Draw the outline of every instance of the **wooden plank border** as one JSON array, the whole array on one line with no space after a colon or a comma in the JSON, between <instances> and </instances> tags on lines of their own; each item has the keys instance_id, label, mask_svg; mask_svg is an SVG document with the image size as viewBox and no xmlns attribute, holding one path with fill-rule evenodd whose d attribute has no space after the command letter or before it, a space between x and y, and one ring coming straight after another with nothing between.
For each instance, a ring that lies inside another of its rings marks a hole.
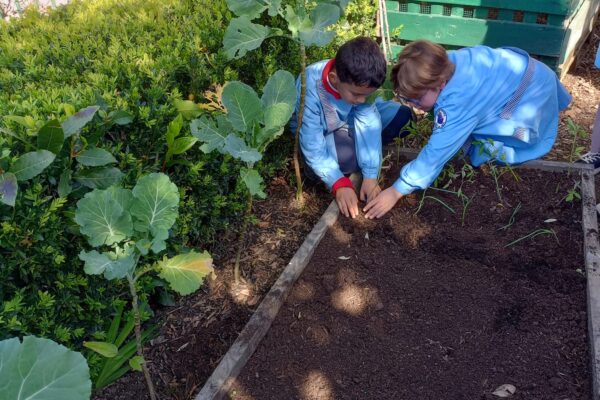
<instances>
[{"instance_id":1,"label":"wooden plank border","mask_svg":"<svg viewBox=\"0 0 600 400\"><path fill-rule=\"evenodd\" d=\"M258 346L260 342L269 329L279 310L296 281L303 271L310 260L316 248L327 231L337 220L340 212L334 199L293 257L254 313L236 340L222 359L194 400L221 400L228 392L232 384ZM357 188L360 181L357 176L353 174L352 179Z\"/></svg>"},{"instance_id":2,"label":"wooden plank border","mask_svg":"<svg viewBox=\"0 0 600 400\"><path fill-rule=\"evenodd\" d=\"M571 163L558 161L533 160L522 164L514 165L515 168L536 169L552 172L570 172L589 171L596 175L600 171L600 168L594 169L592 165L586 164ZM419 154L419 150L406 148L401 148L397 150L400 155L412 160ZM394 153L397 149L393 149Z\"/></svg>"},{"instance_id":3,"label":"wooden plank border","mask_svg":"<svg viewBox=\"0 0 600 400\"><path fill-rule=\"evenodd\" d=\"M587 305L589 346L591 362L593 400L600 400L600 245L598 235L598 226L594 177L594 173L589 171L582 171L581 175L582 183L582 203L584 242L584 254L587 282Z\"/></svg>"}]
</instances>

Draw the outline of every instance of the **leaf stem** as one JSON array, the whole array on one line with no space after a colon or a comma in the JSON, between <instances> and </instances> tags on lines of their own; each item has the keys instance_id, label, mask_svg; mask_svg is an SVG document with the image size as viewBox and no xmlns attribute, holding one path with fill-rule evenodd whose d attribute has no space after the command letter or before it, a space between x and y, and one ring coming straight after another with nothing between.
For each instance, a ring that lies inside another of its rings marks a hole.
<instances>
[{"instance_id":1,"label":"leaf stem","mask_svg":"<svg viewBox=\"0 0 600 400\"><path fill-rule=\"evenodd\" d=\"M135 333L137 353L143 360L143 353L141 331L141 324L140 313L138 305L138 297L137 292L135 286L135 282L133 278L129 274L127 277L132 298L132 307L134 315L135 325ZM158 398L155 391L145 359L142 364L142 369L148 388L150 394L151 400L157 400Z\"/></svg>"}]
</instances>

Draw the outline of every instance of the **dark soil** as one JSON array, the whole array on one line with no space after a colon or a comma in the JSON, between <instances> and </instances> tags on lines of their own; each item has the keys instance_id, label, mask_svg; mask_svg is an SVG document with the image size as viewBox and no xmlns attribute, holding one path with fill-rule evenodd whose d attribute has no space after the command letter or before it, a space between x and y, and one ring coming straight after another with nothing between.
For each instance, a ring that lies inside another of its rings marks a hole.
<instances>
[{"instance_id":1,"label":"dark soil","mask_svg":"<svg viewBox=\"0 0 600 400\"><path fill-rule=\"evenodd\" d=\"M462 224L463 204L456 195L430 189L424 193L446 203L455 213L433 198L426 198L420 212L416 212L423 194L405 200L378 222L343 218L328 232L265 338L243 371L230 394L230 399L321 399L492 399L492 392L505 383L517 387L513 399L590 399L589 358L587 347L586 282L583 273L583 251L580 203L567 203L564 198L576 177L528 170L516 170L522 181L517 183L509 171L500 177L502 201L499 201L490 169L479 169L471 182L455 179L449 188L456 190L462 184L462 191L472 199ZM551 229L556 234L541 235L506 246L538 229ZM517 208L513 225L503 229ZM388 174L397 177L397 170Z\"/></svg>"},{"instance_id":2,"label":"dark soil","mask_svg":"<svg viewBox=\"0 0 600 400\"><path fill-rule=\"evenodd\" d=\"M486 240L484 235L476 236L469 244L466 252L455 239L455 231L461 228L456 216L449 214L442 218L452 219L454 228L447 232L437 231L444 225L435 219L436 225L423 225L418 229L412 229L434 209L439 206L434 200L429 200L421 213L414 217L408 210L393 211L392 216L376 226L366 222L344 222L344 226L337 226L331 233L347 239L348 229L357 229L372 236L368 244L374 243L377 236L389 239L387 256L399 271L393 276L409 276L422 286L409 285L402 292L377 302L373 313L373 306L361 305L363 313L351 318L350 328L330 322L331 331L312 331L311 337L321 337L325 343L338 337L338 330L353 329L367 338L350 351L365 352L365 344L377 339L381 333L407 326L417 333L427 324L444 327L436 334L417 342L406 342L405 347L411 349L405 355L393 355L398 361L392 369L384 362L367 370L359 364L346 363L347 370L343 377L329 382L317 375L312 385L317 388L320 381L324 391L334 381L335 393L355 393L353 398L369 398L348 389L354 387L363 387L363 382L378 373L389 374L391 383L398 380L393 376L404 377L404 369L421 362L425 371L412 383L402 382L392 385L387 381L379 388L371 390L372 396L385 391L387 387L406 385L404 393L419 393L406 397L414 399L424 399L418 386L435 387L441 385L432 378L440 369L453 370L448 365L462 363L469 366L469 360L448 354L445 362L443 346L449 346L457 341L490 355L489 350L479 345L478 337L482 335L482 327L467 324L463 336L443 337L446 332L445 320L464 319L462 315L481 314L498 326L494 344L500 350L507 330L513 320L515 329L528 320L530 313L538 311L552 316L558 312L557 302L567 302L562 295L555 296L559 285L568 285L580 278L572 276L573 265L563 272L568 278L547 273L548 263L554 259L555 254L565 254L577 268L583 268L578 205L572 210L570 237L562 230L557 230L561 245L551 245L553 238L539 235L533 242L527 241L516 246L531 245L531 250L518 258L511 249L502 259L489 246L501 248L509 241L543 226L543 216L537 215L536 225L491 234L493 239ZM247 244L248 252L242 264L245 275L252 288L241 302L233 299L229 292L229 285L236 248L236 229L228 231L212 251L219 278L210 287L198 293L179 300L176 307L159 309L154 320L160 327L159 334L146 349L146 357L149 361L153 379L162 399L184 400L193 398L235 339L264 295L279 275L332 197L320 188L310 193L307 202L309 208L300 214L291 204L294 190L280 178L270 184L268 200L254 205L259 224L253 227ZM570 161L577 158L573 151L573 134L567 129L566 122L568 118L590 133L597 106L600 101L600 71L592 65L600 37L600 24L597 25L580 52L574 65L562 81L574 98L570 109L562 114L557 141L547 159ZM523 394L527 385L539 385L529 390L533 393L541 386L553 384L557 393L566 392L588 393L587 375L577 375L577 379L570 380L571 370L578 371L586 366L587 356L583 350L573 353L572 342L584 344L583 332L573 333L549 354L547 349L536 350L537 357L544 360L556 353L569 355L572 368L558 363L554 371L547 370L550 379L545 383L528 383L530 369L523 373L517 372L513 382L525 382L518 388L517 397L536 399L556 398L565 399L584 398L567 394L561 397L538 395L527 396ZM473 364L473 373L482 376L478 389L466 387L463 378L454 377L455 382L440 399L470 398L462 393L477 392L476 398L500 382L500 376L507 376L504 371L512 371L509 365L526 359L528 347L539 332L535 330L522 336L523 351L499 352L498 358L488 362L498 370L493 373L478 364ZM109 387L95 394L95 400L143 399L148 398L142 374L129 374ZM453 257L461 251L463 271L443 274L445 286L438 286L416 273L407 261L402 261L396 243L410 243L403 252L410 256L409 260L421 260L428 266L429 276L447 267L443 258L452 250ZM514 305L515 298L507 298L502 289L518 294L521 300L528 292L525 278L547 284L554 301L531 300L522 309ZM489 297L483 298L472 297L468 286L450 302L446 297L442 303L438 296L445 293L445 287L462 287L464 277L482 278L479 288L486 288ZM353 276L346 278L343 271L335 274L329 265L324 281L328 288L337 288L339 278L352 282ZM410 357L411 352L418 355L421 347L437 347L442 358L423 359ZM492 219L487 222L502 225L507 224L507 210L494 211L497 207L487 206ZM513 280L485 282L495 277L500 266L514 272ZM290 398L283 394L271 398L283 399L294 398L302 389L301 376L295 376ZM424 298L418 308L408 309L402 301L427 295L431 298ZM455 303L474 307L456 315L449 314L449 307ZM430 320L429 310L436 307L447 312L437 320ZM322 256L334 264L344 261L346 268L356 260L340 260L333 254ZM401 215L410 225L392 227L393 215ZM585 316L577 314L569 323L580 328L585 325ZM591 139L578 137L576 145L586 151ZM369 279L378 279L378 267L374 271L360 270L361 275L368 272ZM465 224L468 228L479 222L470 212ZM428 231L435 231L444 242L427 239ZM552 319L537 330L542 331L552 329ZM351 256L358 247L353 243L347 254L339 256ZM365 262L375 265L382 261L374 257ZM538 242L549 247L538 253ZM530 190L525 182L519 186L521 191ZM307 359L306 371L316 365ZM576 290L577 301L581 303L583 294ZM383 304L388 304L387 311L376 311ZM489 304L495 305L498 315L490 311ZM538 203L551 205L544 196ZM352 284L361 289L364 285L358 281ZM289 327L290 332L298 329L296 323ZM501 287L493 286L492 282L503 282ZM254 393L255 399L269 398ZM278 375L272 385L284 378ZM313 313L326 312L318 307ZM376 292L382 297L383 286ZM567 224L566 220L559 220L559 224ZM449 250L440 243L448 243ZM317 396L304 396L308 398L321 398ZM433 252L428 255L422 249ZM462 207L456 206L457 214ZM373 357L382 357L375 352ZM238 392L245 390L240 385ZM451 393L461 393L458 397ZM478 262L477 267L469 268ZM257 384L265 381L258 379ZM391 398L402 398L398 395ZM584 312L585 306L579 312Z\"/></svg>"}]
</instances>

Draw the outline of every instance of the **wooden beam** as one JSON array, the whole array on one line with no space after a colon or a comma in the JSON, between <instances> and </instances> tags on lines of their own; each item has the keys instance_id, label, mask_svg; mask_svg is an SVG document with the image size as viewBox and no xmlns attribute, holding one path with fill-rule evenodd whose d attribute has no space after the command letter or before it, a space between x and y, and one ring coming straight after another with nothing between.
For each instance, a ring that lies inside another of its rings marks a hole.
<instances>
[{"instance_id":1,"label":"wooden beam","mask_svg":"<svg viewBox=\"0 0 600 400\"><path fill-rule=\"evenodd\" d=\"M594 177L593 172L587 171L582 171L581 175L582 179L582 202L584 241L584 250L585 266L587 281L587 299L588 331L591 361L593 400L600 400L600 246L598 236L598 226L596 204Z\"/></svg>"},{"instance_id":2,"label":"wooden beam","mask_svg":"<svg viewBox=\"0 0 600 400\"><path fill-rule=\"evenodd\" d=\"M559 161L533 160L521 164L514 165L515 168L533 169L537 169L552 172L562 172L585 171L591 172L595 174L600 172L600 168L596 169L590 164L571 163ZM419 154L419 150L407 148L401 148L397 150L400 155L410 160L414 159ZM397 149L393 149L394 153Z\"/></svg>"}]
</instances>

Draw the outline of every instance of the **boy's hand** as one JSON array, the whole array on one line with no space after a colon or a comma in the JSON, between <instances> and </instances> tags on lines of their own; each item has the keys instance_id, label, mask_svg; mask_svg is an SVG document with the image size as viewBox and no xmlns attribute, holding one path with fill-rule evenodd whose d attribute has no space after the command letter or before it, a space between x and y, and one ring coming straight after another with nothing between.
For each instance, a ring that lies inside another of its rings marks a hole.
<instances>
[{"instance_id":1,"label":"boy's hand","mask_svg":"<svg viewBox=\"0 0 600 400\"><path fill-rule=\"evenodd\" d=\"M358 204L358 199L355 192L353 188L346 187L342 187L337 189L335 197L338 206L343 215L354 218L358 215L359 211Z\"/></svg>"},{"instance_id":2,"label":"boy's hand","mask_svg":"<svg viewBox=\"0 0 600 400\"><path fill-rule=\"evenodd\" d=\"M365 217L369 219L378 218L382 217L386 213L390 210L403 195L394 189L394 187L390 187L380 193L376 198L371 201L364 207Z\"/></svg>"},{"instance_id":3,"label":"boy's hand","mask_svg":"<svg viewBox=\"0 0 600 400\"><path fill-rule=\"evenodd\" d=\"M364 179L361 186L360 193L360 200L368 202L372 201L382 190L378 184L377 179Z\"/></svg>"}]
</instances>

